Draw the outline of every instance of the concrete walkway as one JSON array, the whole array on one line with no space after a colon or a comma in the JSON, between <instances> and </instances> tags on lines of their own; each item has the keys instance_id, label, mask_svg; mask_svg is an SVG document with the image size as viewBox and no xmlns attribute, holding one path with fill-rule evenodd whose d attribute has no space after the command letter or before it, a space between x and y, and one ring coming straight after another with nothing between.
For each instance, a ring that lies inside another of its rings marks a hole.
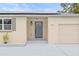
<instances>
[{"instance_id":1,"label":"concrete walkway","mask_svg":"<svg viewBox=\"0 0 79 59\"><path fill-rule=\"evenodd\" d=\"M41 44L28 44L24 46L12 46L0 47L0 55L10 55L8 56L12 55L17 56L15 55L20 56L79 56L79 44L55 44L57 45L53 44L55 45Z\"/></svg>"}]
</instances>

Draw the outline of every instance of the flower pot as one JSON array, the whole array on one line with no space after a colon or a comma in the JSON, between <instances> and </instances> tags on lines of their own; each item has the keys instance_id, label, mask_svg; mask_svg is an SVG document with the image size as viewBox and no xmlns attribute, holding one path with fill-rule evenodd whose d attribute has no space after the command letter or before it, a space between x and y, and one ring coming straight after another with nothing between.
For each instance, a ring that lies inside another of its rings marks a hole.
<instances>
[{"instance_id":1,"label":"flower pot","mask_svg":"<svg viewBox=\"0 0 79 59\"><path fill-rule=\"evenodd\" d=\"M7 42L4 42L4 44L7 44Z\"/></svg>"}]
</instances>

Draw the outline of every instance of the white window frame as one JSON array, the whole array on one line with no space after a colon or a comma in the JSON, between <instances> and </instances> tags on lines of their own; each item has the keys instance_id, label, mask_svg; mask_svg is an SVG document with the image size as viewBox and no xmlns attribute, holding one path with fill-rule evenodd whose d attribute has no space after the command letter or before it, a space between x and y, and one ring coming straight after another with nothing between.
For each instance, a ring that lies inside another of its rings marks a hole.
<instances>
[{"instance_id":1,"label":"white window frame","mask_svg":"<svg viewBox=\"0 0 79 59\"><path fill-rule=\"evenodd\" d=\"M2 19L2 30L0 30L1 31L12 31L12 18L1 18L0 19ZM11 24L4 24L4 19L11 19ZM11 29L9 30L5 30L4 27L6 25L11 25Z\"/></svg>"}]
</instances>

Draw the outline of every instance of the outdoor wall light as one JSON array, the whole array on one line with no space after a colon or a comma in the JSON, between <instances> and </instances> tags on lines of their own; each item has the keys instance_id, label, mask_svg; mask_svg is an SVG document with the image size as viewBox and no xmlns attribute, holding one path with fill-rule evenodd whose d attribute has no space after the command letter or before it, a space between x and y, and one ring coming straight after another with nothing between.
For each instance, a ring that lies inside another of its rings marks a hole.
<instances>
[{"instance_id":1,"label":"outdoor wall light","mask_svg":"<svg viewBox=\"0 0 79 59\"><path fill-rule=\"evenodd\" d=\"M30 22L31 26L33 23L31 20Z\"/></svg>"}]
</instances>

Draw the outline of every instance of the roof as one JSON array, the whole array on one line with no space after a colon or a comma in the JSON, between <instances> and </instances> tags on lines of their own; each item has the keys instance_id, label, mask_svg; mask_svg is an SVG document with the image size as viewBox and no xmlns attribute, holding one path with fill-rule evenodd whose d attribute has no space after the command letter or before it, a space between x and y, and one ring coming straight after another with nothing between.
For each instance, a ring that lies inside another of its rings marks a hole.
<instances>
[{"instance_id":1,"label":"roof","mask_svg":"<svg viewBox=\"0 0 79 59\"><path fill-rule=\"evenodd\" d=\"M0 11L0 15L16 15L21 16L19 15L26 16L30 15L28 16L32 15L36 15L39 16L37 15L46 16L79 16L79 14L75 14L65 13L60 13L48 12L40 11L42 12L38 12L28 11L30 12L24 11Z\"/></svg>"}]
</instances>

